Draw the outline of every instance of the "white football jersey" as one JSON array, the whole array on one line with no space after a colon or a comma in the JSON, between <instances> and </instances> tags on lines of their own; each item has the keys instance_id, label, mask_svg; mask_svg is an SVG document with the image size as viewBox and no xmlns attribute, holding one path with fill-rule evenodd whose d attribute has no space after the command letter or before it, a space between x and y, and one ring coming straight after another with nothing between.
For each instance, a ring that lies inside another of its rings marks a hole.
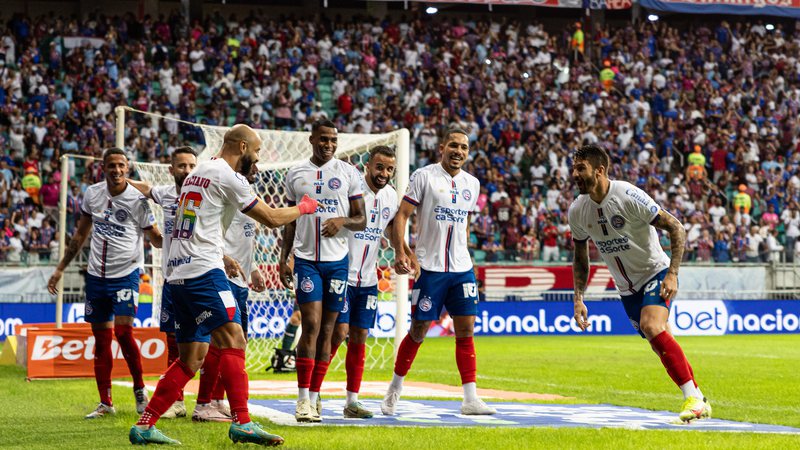
<instances>
[{"instance_id":1,"label":"white football jersey","mask_svg":"<svg viewBox=\"0 0 800 450\"><path fill-rule=\"evenodd\" d=\"M173 230L166 276L168 281L194 278L214 269L224 270L223 258L224 242L223 235L238 211L247 212L256 205L258 200L245 177L237 173L223 159L212 159L198 165L183 183Z\"/></svg>"},{"instance_id":2,"label":"white football jersey","mask_svg":"<svg viewBox=\"0 0 800 450\"><path fill-rule=\"evenodd\" d=\"M121 194L112 197L107 187L107 183L103 181L89 186L85 193L81 208L83 214L92 218L93 225L88 272L92 275L105 278L118 278L127 276L135 269L144 267L143 230L152 228L157 223L147 200L139 191L129 184Z\"/></svg>"},{"instance_id":3,"label":"white football jersey","mask_svg":"<svg viewBox=\"0 0 800 450\"><path fill-rule=\"evenodd\" d=\"M600 204L595 203L588 194L581 195L574 201L569 210L569 223L574 240L580 241L591 238L609 269L622 296L636 293L650 279L670 265L670 259L660 246L658 234L651 224L661 209L649 195L632 184L622 181L611 181L609 192Z\"/></svg>"},{"instance_id":4,"label":"white football jersey","mask_svg":"<svg viewBox=\"0 0 800 450\"><path fill-rule=\"evenodd\" d=\"M289 204L293 205L307 194L321 204L314 214L304 215L297 219L293 248L296 257L312 261L340 261L348 254L347 230L343 227L337 235L332 237L322 237L321 232L323 223L329 218L348 217L350 212L350 201L363 197L362 176L355 167L347 162L334 158L319 168L308 160L290 169L286 176L286 194Z\"/></svg>"},{"instance_id":5,"label":"white football jersey","mask_svg":"<svg viewBox=\"0 0 800 450\"><path fill-rule=\"evenodd\" d=\"M224 236L225 240L224 254L231 257L239 263L247 276L244 280L241 275L234 278L228 277L230 281L242 288L248 288L249 284L249 277L254 267L254 246L257 229L257 225L256 221L245 214L241 213L237 213L227 229Z\"/></svg>"},{"instance_id":6,"label":"white football jersey","mask_svg":"<svg viewBox=\"0 0 800 450\"><path fill-rule=\"evenodd\" d=\"M155 186L151 188L151 196L154 202L161 206L163 218L162 231L163 237L162 250L162 273L166 275L167 269L167 262L169 258L169 252L172 239L172 233L174 228L175 216L178 206L178 202L177 189L175 184L167 185Z\"/></svg>"},{"instance_id":7,"label":"white football jersey","mask_svg":"<svg viewBox=\"0 0 800 450\"><path fill-rule=\"evenodd\" d=\"M468 230L470 213L474 210L480 189L480 181L470 174L462 170L454 177L450 176L438 162L419 169L412 174L404 200L417 207L417 242L415 251L421 268L435 272L464 272L472 269L473 265L468 249Z\"/></svg>"},{"instance_id":8,"label":"white football jersey","mask_svg":"<svg viewBox=\"0 0 800 450\"><path fill-rule=\"evenodd\" d=\"M367 222L365 230L354 232L348 230L349 264L348 284L355 287L374 286L378 283L376 268L378 254L382 237L387 226L393 219L399 206L396 190L388 185L383 188L376 194L364 183L363 187Z\"/></svg>"}]
</instances>

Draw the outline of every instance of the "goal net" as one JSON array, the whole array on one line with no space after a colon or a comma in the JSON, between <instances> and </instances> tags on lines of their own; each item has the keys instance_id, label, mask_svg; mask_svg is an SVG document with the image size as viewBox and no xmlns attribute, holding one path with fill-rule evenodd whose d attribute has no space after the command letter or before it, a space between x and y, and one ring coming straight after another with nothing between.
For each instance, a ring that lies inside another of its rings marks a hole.
<instances>
[{"instance_id":1,"label":"goal net","mask_svg":"<svg viewBox=\"0 0 800 450\"><path fill-rule=\"evenodd\" d=\"M268 367L275 348L280 347L284 330L293 311L294 295L291 291L284 289L280 281L278 265L282 239L282 228L272 229L259 225L255 243L255 260L266 280L267 291L260 293L250 292L248 310L249 315L247 365L248 371L260 371ZM383 368L394 361L395 348L406 329L407 276L397 276L392 269L393 251L385 238L381 243L378 262L379 290L378 316L367 346L366 368ZM252 188L272 207L286 207L284 192L284 177L288 169L312 156L308 139L311 133L270 130L256 130L263 141L258 167L261 171ZM398 170L392 183L400 194L405 191L408 180L408 131L403 129L391 133L370 135L339 133L336 157L347 160L363 171L369 150L378 145L386 145L395 149L398 155ZM200 162L213 157L221 147L224 134L230 128L195 124L187 124L198 128L202 133L205 143L205 148L197 148ZM173 184L174 180L165 164L137 163L134 168L141 179L153 185ZM159 317L160 295L163 278L159 264L161 260L160 250L154 248L151 253L154 269L152 273L154 292L153 317ZM156 120L162 122L174 119L126 108L117 108L117 120L125 123L124 115L147 115L149 120L134 120L152 127ZM331 365L334 370L343 366L345 349L341 350ZM152 205L159 224L163 224L160 207ZM117 145L124 148L118 135ZM405 319L397 322L397 316Z\"/></svg>"}]
</instances>

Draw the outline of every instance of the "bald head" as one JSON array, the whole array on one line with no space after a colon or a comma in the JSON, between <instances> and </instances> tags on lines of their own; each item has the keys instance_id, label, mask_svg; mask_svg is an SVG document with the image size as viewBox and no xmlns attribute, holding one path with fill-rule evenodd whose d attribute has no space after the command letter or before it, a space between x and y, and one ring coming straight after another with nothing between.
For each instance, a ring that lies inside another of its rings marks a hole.
<instances>
[{"instance_id":1,"label":"bald head","mask_svg":"<svg viewBox=\"0 0 800 450\"><path fill-rule=\"evenodd\" d=\"M224 134L223 148L230 146L239 146L241 142L244 142L247 146L256 148L260 147L261 141L256 132L248 126L244 124L236 124Z\"/></svg>"},{"instance_id":2,"label":"bald head","mask_svg":"<svg viewBox=\"0 0 800 450\"><path fill-rule=\"evenodd\" d=\"M222 146L221 153L222 158L226 159L233 169L246 177L252 176L257 170L256 164L259 162L259 153L261 149L262 141L256 132L248 126L243 124L237 124L225 133Z\"/></svg>"}]
</instances>

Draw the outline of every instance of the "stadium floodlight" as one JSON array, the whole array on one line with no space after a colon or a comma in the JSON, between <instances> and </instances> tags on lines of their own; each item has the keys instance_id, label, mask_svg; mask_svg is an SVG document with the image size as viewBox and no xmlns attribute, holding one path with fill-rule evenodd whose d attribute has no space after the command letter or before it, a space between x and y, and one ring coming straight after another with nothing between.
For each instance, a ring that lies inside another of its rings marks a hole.
<instances>
[{"instance_id":1,"label":"stadium floodlight","mask_svg":"<svg viewBox=\"0 0 800 450\"><path fill-rule=\"evenodd\" d=\"M659 20L659 16L655 14L652 14L648 15L648 20L651 22L655 22Z\"/></svg>"},{"instance_id":2,"label":"stadium floodlight","mask_svg":"<svg viewBox=\"0 0 800 450\"><path fill-rule=\"evenodd\" d=\"M426 10L426 13L430 15L433 15L437 13L439 9L433 6L429 6Z\"/></svg>"},{"instance_id":3,"label":"stadium floodlight","mask_svg":"<svg viewBox=\"0 0 800 450\"><path fill-rule=\"evenodd\" d=\"M772 24L766 24L765 27L767 31L773 31L775 28L776 27Z\"/></svg>"}]
</instances>

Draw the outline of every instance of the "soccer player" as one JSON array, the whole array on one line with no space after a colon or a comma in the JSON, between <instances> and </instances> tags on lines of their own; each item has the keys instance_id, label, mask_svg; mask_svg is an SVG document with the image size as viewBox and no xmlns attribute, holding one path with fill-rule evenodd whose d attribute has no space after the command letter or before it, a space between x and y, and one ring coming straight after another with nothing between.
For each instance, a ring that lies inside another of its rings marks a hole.
<instances>
[{"instance_id":1,"label":"soccer player","mask_svg":"<svg viewBox=\"0 0 800 450\"><path fill-rule=\"evenodd\" d=\"M626 182L607 179L610 158L602 147L593 144L583 146L574 153L572 175L580 193L569 209L569 223L575 243L573 264L575 321L583 331L589 327L587 308L583 299L589 276L588 238L592 239L612 274L621 295L623 306L632 324L642 337L648 340L672 379L682 390L685 400L679 416L682 421L711 417L711 407L694 380L693 370L682 350L668 330L669 306L677 291L679 266L683 256L686 238L684 228L678 220L660 207L645 192ZM667 256L660 246L656 228L666 231L670 237L671 256Z\"/></svg>"},{"instance_id":2,"label":"soccer player","mask_svg":"<svg viewBox=\"0 0 800 450\"><path fill-rule=\"evenodd\" d=\"M286 174L286 196L291 205L302 195L310 195L321 204L315 214L302 217L284 228L280 264L281 281L287 289L295 288L297 302L301 311L302 334L297 349L296 365L298 384L298 398L295 417L298 422L319 422L321 406L317 401L319 396L309 392L310 385L320 386L329 366L332 333L338 314L343 310L348 273L348 248L345 229L352 231L363 231L366 225L361 175L355 167L344 161L334 158L338 140L336 126L326 119L314 122L309 140L312 147L311 159L292 168ZM288 257L294 253L294 270L288 265Z\"/></svg>"},{"instance_id":3,"label":"soccer player","mask_svg":"<svg viewBox=\"0 0 800 450\"><path fill-rule=\"evenodd\" d=\"M348 233L348 242L350 259L345 309L339 314L332 339L331 360L334 357L341 343L348 337L346 362L347 382L346 394L347 398L343 414L347 418L371 418L374 414L357 401L364 370L366 343L369 329L374 326L377 308L378 282L376 269L378 252L384 231L394 218L398 208L397 192L388 183L394 174L396 166L395 151L386 146L378 146L371 149L366 171L364 193L367 221L367 227L362 231ZM310 391L319 393L320 386L312 386Z\"/></svg>"},{"instance_id":4,"label":"soccer player","mask_svg":"<svg viewBox=\"0 0 800 450\"><path fill-rule=\"evenodd\" d=\"M151 187L148 183L129 179L128 182L149 198L162 207L163 217L162 273L166 274L170 247L178 202L183 182L197 164L197 154L190 146L177 147L172 155L169 170L174 180L174 184ZM178 346L175 335L175 316L169 282L162 285L160 320L160 330L166 334L168 353L168 367L178 358ZM182 390L174 404L163 414L161 418L174 418L187 416Z\"/></svg>"},{"instance_id":5,"label":"soccer player","mask_svg":"<svg viewBox=\"0 0 800 450\"><path fill-rule=\"evenodd\" d=\"M48 283L48 291L54 295L64 270L79 252L91 231L90 254L86 279L85 320L90 323L95 342L94 372L101 401L94 411L84 417L88 419L100 418L108 414L115 414L111 392L111 375L113 364L112 345L112 328L133 378L137 412L143 412L148 401L143 382L140 350L133 336L133 322L138 306L139 274L144 262L143 235L147 234L154 246L161 247L162 238L147 200L132 186L125 181L130 165L122 149L110 148L103 153L103 168L106 180L92 185L86 191L81 208L82 215L63 257Z\"/></svg>"},{"instance_id":6,"label":"soccer player","mask_svg":"<svg viewBox=\"0 0 800 450\"><path fill-rule=\"evenodd\" d=\"M468 251L469 216L475 207L481 185L476 178L461 169L469 154L469 141L467 133L461 129L454 128L447 131L440 144L441 161L419 169L411 176L409 186L394 221L392 232L394 236L393 243L405 242L405 230L409 216L418 208L418 239L415 253L422 271L413 286L412 299L411 328L399 347L392 381L381 405L381 412L386 415L393 415L402 390L402 383L433 320L438 320L444 306L454 320L456 361L461 378L464 395L460 413L470 415L495 414L495 410L478 398L476 384L476 358L473 339L474 324L477 313L478 291L471 258ZM399 274L408 273L413 269L410 255L402 245L395 248L395 269Z\"/></svg>"},{"instance_id":7,"label":"soccer player","mask_svg":"<svg viewBox=\"0 0 800 450\"><path fill-rule=\"evenodd\" d=\"M247 342L248 318L247 300L249 295L248 277L252 283L253 291L262 292L266 289L264 277L254 264L254 249L257 226L256 221L238 211L224 234L224 250L226 257L231 259L229 264L235 268L231 271L226 270L230 287L241 314L241 325ZM192 415L192 421L203 421L230 422L232 418L229 407L224 402L224 384L220 379L220 347L212 335L210 346L202 367L196 405ZM254 183L258 171L255 163L247 179L250 184Z\"/></svg>"},{"instance_id":8,"label":"soccer player","mask_svg":"<svg viewBox=\"0 0 800 450\"><path fill-rule=\"evenodd\" d=\"M250 442L266 445L281 445L283 438L268 433L250 419L247 405L248 377L244 367L244 350L246 343L240 323L241 315L223 269L224 229L228 227L237 209L270 228L284 225L305 214L313 213L319 204L306 196L294 207L273 209L254 194L244 174L250 174L252 165L257 163L262 140L249 126L239 124L226 131L218 157L198 165L182 185L172 237L166 277L171 291L176 318L176 337L179 347L179 358L167 370L159 381L153 397L137 423L129 431L129 440L134 444L175 444L179 443L165 436L154 426L158 419L176 400L180 391L200 368L207 353L211 334L220 346L220 367L233 418L228 435L235 442Z\"/></svg>"}]
</instances>

